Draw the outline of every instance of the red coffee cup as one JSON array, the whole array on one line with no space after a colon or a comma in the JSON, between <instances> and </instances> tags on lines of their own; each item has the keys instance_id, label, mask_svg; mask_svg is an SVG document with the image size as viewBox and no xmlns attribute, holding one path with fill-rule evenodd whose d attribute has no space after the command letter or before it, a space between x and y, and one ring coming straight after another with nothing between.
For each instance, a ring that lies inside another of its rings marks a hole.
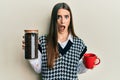
<instances>
[{"instance_id":1,"label":"red coffee cup","mask_svg":"<svg viewBox=\"0 0 120 80\"><path fill-rule=\"evenodd\" d=\"M99 64L100 64L100 59L93 53L85 53L84 56L83 60L85 67L89 69L93 69L94 67L95 66Z\"/></svg>"}]
</instances>

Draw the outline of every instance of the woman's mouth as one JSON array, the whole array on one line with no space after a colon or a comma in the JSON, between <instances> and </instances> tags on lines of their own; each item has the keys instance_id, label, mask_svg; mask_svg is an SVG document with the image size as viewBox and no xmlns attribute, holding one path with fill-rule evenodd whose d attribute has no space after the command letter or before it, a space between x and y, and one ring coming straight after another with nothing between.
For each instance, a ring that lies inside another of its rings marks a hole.
<instances>
[{"instance_id":1,"label":"woman's mouth","mask_svg":"<svg viewBox=\"0 0 120 80\"><path fill-rule=\"evenodd\" d=\"M59 31L64 31L65 27L66 26L62 25L58 27Z\"/></svg>"}]
</instances>

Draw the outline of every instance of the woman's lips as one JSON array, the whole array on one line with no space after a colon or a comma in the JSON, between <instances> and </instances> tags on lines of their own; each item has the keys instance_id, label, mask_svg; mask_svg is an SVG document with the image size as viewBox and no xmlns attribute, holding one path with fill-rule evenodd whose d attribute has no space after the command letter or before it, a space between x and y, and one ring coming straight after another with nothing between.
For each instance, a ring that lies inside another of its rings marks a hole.
<instances>
[{"instance_id":1,"label":"woman's lips","mask_svg":"<svg viewBox=\"0 0 120 80\"><path fill-rule=\"evenodd\" d=\"M59 30L62 31L66 28L64 27L66 26L62 25L60 27L59 25Z\"/></svg>"}]
</instances>

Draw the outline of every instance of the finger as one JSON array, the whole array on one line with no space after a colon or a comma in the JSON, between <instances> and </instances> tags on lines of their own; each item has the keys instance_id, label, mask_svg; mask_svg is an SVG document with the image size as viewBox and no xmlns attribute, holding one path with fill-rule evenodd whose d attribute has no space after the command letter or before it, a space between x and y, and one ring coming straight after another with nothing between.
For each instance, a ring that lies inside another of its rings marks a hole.
<instances>
[{"instance_id":1,"label":"finger","mask_svg":"<svg viewBox=\"0 0 120 80\"><path fill-rule=\"evenodd\" d=\"M22 37L25 38L25 36Z\"/></svg>"},{"instance_id":2,"label":"finger","mask_svg":"<svg viewBox=\"0 0 120 80\"><path fill-rule=\"evenodd\" d=\"M22 49L25 49L25 45L22 45Z\"/></svg>"},{"instance_id":3,"label":"finger","mask_svg":"<svg viewBox=\"0 0 120 80\"><path fill-rule=\"evenodd\" d=\"M25 40L23 40L22 43L25 44Z\"/></svg>"}]
</instances>

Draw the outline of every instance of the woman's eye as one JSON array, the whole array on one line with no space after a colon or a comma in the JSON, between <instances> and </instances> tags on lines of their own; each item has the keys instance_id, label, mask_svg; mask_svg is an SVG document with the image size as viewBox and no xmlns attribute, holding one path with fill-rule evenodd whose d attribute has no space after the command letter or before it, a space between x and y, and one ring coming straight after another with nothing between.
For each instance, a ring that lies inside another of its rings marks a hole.
<instances>
[{"instance_id":1,"label":"woman's eye","mask_svg":"<svg viewBox=\"0 0 120 80\"><path fill-rule=\"evenodd\" d=\"M57 15L57 19L59 19L63 17L61 15ZM69 15L64 15L64 18L67 19L69 18Z\"/></svg>"},{"instance_id":2,"label":"woman's eye","mask_svg":"<svg viewBox=\"0 0 120 80\"><path fill-rule=\"evenodd\" d=\"M70 17L67 15L65 15L65 18L68 19Z\"/></svg>"},{"instance_id":3,"label":"woman's eye","mask_svg":"<svg viewBox=\"0 0 120 80\"><path fill-rule=\"evenodd\" d=\"M61 18L61 16L59 15L57 15L57 19Z\"/></svg>"}]
</instances>

